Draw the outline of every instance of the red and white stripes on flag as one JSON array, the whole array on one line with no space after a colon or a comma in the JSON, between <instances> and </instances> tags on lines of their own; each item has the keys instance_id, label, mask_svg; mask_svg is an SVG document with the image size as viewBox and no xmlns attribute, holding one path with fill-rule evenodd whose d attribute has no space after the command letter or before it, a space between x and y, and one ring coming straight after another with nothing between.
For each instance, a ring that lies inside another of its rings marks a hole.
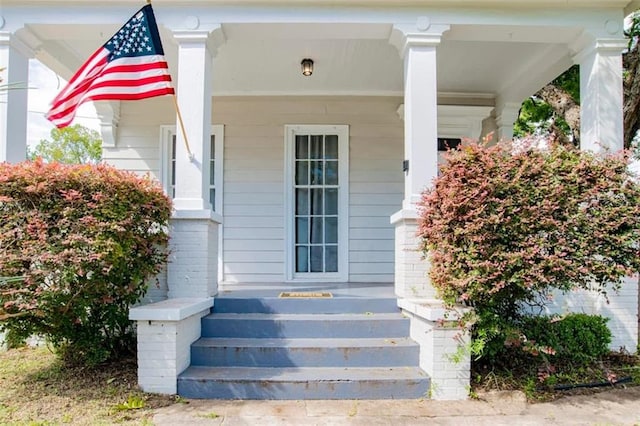
<instances>
[{"instance_id":1,"label":"red and white stripes on flag","mask_svg":"<svg viewBox=\"0 0 640 426\"><path fill-rule=\"evenodd\" d=\"M111 100L136 100L175 93L171 84L171 80L160 39L154 15L150 3L138 11L116 34L87 60L71 79L66 87L56 96L46 117L59 128L68 126L73 120L80 105L86 101Z\"/></svg>"}]
</instances>

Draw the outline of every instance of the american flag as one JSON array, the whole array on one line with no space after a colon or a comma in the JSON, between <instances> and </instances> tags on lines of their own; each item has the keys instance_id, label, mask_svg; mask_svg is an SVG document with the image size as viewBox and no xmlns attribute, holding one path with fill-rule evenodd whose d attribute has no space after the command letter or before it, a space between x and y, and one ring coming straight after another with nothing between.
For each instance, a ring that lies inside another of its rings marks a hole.
<instances>
[{"instance_id":1,"label":"american flag","mask_svg":"<svg viewBox=\"0 0 640 426\"><path fill-rule=\"evenodd\" d=\"M147 4L134 15L121 29L86 61L71 79L66 87L56 96L46 117L59 128L68 126L73 120L80 105L88 100L137 100L174 93L157 26L151 5Z\"/></svg>"}]
</instances>

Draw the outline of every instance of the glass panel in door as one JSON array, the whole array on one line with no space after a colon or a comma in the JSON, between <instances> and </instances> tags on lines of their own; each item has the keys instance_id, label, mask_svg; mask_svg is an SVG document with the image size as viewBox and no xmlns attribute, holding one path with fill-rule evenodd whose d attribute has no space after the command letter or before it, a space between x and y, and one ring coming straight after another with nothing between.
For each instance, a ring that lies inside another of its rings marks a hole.
<instances>
[{"instance_id":1,"label":"glass panel in door","mask_svg":"<svg viewBox=\"0 0 640 426\"><path fill-rule=\"evenodd\" d=\"M338 214L339 210L338 199L339 188L338 167L338 135L313 134L311 135L296 135L295 140L294 213L295 217L294 254L294 272L299 273L338 273Z\"/></svg>"}]
</instances>

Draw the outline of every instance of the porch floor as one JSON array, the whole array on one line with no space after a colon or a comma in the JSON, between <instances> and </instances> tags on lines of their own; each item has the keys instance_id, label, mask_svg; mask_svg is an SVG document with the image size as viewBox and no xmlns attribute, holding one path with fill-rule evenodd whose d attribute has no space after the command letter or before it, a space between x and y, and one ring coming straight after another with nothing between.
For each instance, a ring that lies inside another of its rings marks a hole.
<instances>
[{"instance_id":1,"label":"porch floor","mask_svg":"<svg viewBox=\"0 0 640 426\"><path fill-rule=\"evenodd\" d=\"M250 297L254 298L265 297L276 297L282 292L330 292L334 298L346 297L353 298L395 298L394 287L394 283L308 283L304 282L286 283L246 283L220 284L219 294L215 298L239 298Z\"/></svg>"}]
</instances>

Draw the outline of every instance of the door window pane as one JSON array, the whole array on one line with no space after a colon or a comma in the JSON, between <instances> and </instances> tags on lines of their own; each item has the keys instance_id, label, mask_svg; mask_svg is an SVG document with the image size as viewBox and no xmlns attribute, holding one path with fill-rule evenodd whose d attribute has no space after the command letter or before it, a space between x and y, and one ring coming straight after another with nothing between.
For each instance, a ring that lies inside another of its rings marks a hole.
<instances>
[{"instance_id":1,"label":"door window pane","mask_svg":"<svg viewBox=\"0 0 640 426\"><path fill-rule=\"evenodd\" d=\"M338 215L338 188L327 188L325 192L326 201L324 215Z\"/></svg>"},{"instance_id":2,"label":"door window pane","mask_svg":"<svg viewBox=\"0 0 640 426\"><path fill-rule=\"evenodd\" d=\"M311 268L310 272L324 272L323 267L323 246L311 246L310 251L310 260Z\"/></svg>"},{"instance_id":3,"label":"door window pane","mask_svg":"<svg viewBox=\"0 0 640 426\"><path fill-rule=\"evenodd\" d=\"M323 135L311 135L310 138L310 159L323 159Z\"/></svg>"},{"instance_id":4,"label":"door window pane","mask_svg":"<svg viewBox=\"0 0 640 426\"><path fill-rule=\"evenodd\" d=\"M338 217L327 217L325 220L325 243L338 243Z\"/></svg>"},{"instance_id":5,"label":"door window pane","mask_svg":"<svg viewBox=\"0 0 640 426\"><path fill-rule=\"evenodd\" d=\"M296 272L309 272L308 263L308 246L300 246L296 248Z\"/></svg>"},{"instance_id":6,"label":"door window pane","mask_svg":"<svg viewBox=\"0 0 640 426\"><path fill-rule=\"evenodd\" d=\"M311 215L323 215L323 189L311 189Z\"/></svg>"},{"instance_id":7,"label":"door window pane","mask_svg":"<svg viewBox=\"0 0 640 426\"><path fill-rule=\"evenodd\" d=\"M325 135L325 154L324 159L338 159L338 135Z\"/></svg>"},{"instance_id":8,"label":"door window pane","mask_svg":"<svg viewBox=\"0 0 640 426\"><path fill-rule=\"evenodd\" d=\"M309 215L309 210L308 201L309 191L308 189L296 189L296 215Z\"/></svg>"},{"instance_id":9,"label":"door window pane","mask_svg":"<svg viewBox=\"0 0 640 426\"><path fill-rule=\"evenodd\" d=\"M296 218L296 244L305 244L309 243L309 235L308 222L308 218L304 217L305 218Z\"/></svg>"},{"instance_id":10,"label":"door window pane","mask_svg":"<svg viewBox=\"0 0 640 426\"><path fill-rule=\"evenodd\" d=\"M338 253L337 246L325 246L325 272L338 272Z\"/></svg>"},{"instance_id":11,"label":"door window pane","mask_svg":"<svg viewBox=\"0 0 640 426\"><path fill-rule=\"evenodd\" d=\"M319 217L315 217L311 219L311 235L310 240L312 244L319 244L323 243L323 219Z\"/></svg>"},{"instance_id":12,"label":"door window pane","mask_svg":"<svg viewBox=\"0 0 640 426\"><path fill-rule=\"evenodd\" d=\"M338 161L326 161L325 166L325 185L338 185Z\"/></svg>"},{"instance_id":13,"label":"door window pane","mask_svg":"<svg viewBox=\"0 0 640 426\"><path fill-rule=\"evenodd\" d=\"M308 183L309 161L296 161L296 172L295 185L307 185Z\"/></svg>"},{"instance_id":14,"label":"door window pane","mask_svg":"<svg viewBox=\"0 0 640 426\"><path fill-rule=\"evenodd\" d=\"M311 185L323 185L323 161L310 161L311 179Z\"/></svg>"},{"instance_id":15,"label":"door window pane","mask_svg":"<svg viewBox=\"0 0 640 426\"><path fill-rule=\"evenodd\" d=\"M295 154L296 159L306 159L309 157L308 152L308 136L306 135L297 135L296 138L296 156Z\"/></svg>"}]
</instances>

